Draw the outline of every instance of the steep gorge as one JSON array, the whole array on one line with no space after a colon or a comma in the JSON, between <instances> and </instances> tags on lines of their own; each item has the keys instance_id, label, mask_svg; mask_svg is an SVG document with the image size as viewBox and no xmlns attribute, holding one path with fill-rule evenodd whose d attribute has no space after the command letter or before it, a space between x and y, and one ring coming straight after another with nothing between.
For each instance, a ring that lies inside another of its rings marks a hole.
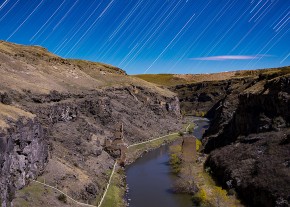
<instances>
[{"instance_id":1,"label":"steep gorge","mask_svg":"<svg viewBox=\"0 0 290 207\"><path fill-rule=\"evenodd\" d=\"M1 70L0 85L1 108L0 117L1 129L0 144L1 202L2 206L43 206L43 202L48 206L67 206L71 205L60 202L54 192L37 189L31 181L39 176L49 185L56 186L77 200L96 204L103 192L109 177L109 173L116 159L121 155L118 147L108 150L108 144L112 143L118 136L119 125L122 124L124 131L124 143L129 144L167 134L172 131L178 131L181 127L180 111L178 99L174 93L151 84L126 75L122 70L108 65L77 60L68 60L58 57L39 47L25 46L1 42L0 47ZM19 191L24 187L29 190Z\"/></svg>"},{"instance_id":2,"label":"steep gorge","mask_svg":"<svg viewBox=\"0 0 290 207\"><path fill-rule=\"evenodd\" d=\"M253 75L226 80L178 85L170 89L178 93L181 101L181 110L189 114L200 113L202 110L206 116L212 118L211 125L206 132L203 140L204 144L204 152L210 154L206 162L206 167L210 167L212 173L220 184L225 188L235 190L247 206L290 206L290 167L289 163L290 159L290 83L289 67L284 68L258 71Z\"/></svg>"}]
</instances>

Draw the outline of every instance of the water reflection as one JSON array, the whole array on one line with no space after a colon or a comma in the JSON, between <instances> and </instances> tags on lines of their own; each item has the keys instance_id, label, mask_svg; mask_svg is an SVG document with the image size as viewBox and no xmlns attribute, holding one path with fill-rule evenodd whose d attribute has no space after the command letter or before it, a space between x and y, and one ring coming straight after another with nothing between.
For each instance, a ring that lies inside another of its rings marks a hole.
<instances>
[{"instance_id":1,"label":"water reflection","mask_svg":"<svg viewBox=\"0 0 290 207\"><path fill-rule=\"evenodd\" d=\"M193 206L190 195L178 194L174 194L171 189L174 182L176 178L170 171L170 167L168 164L169 159L168 150L169 146L163 146L147 153L141 158L126 168L126 174L127 176L126 181L128 185L129 190L126 196L130 207L191 207ZM195 119L196 126L193 135L200 139L204 130L208 125L208 120L203 120Z\"/></svg>"}]
</instances>

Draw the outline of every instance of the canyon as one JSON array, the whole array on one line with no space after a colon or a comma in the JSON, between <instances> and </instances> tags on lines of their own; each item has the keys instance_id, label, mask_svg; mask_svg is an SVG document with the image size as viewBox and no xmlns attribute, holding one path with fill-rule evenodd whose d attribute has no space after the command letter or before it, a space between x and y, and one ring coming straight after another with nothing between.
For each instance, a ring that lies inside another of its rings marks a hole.
<instances>
[{"instance_id":1,"label":"canyon","mask_svg":"<svg viewBox=\"0 0 290 207\"><path fill-rule=\"evenodd\" d=\"M118 136L119 125L122 124L124 129L124 141L128 144L167 134L172 131L177 131L181 126L181 118L178 97L173 93L144 81L130 77L123 70L107 65L77 60L66 60L52 54L42 48L30 46L23 46L5 42L0 42L1 75L0 80L1 113L1 151L0 155L1 167L0 185L2 206L42 206L44 202L49 206L58 206L71 205L60 202L52 192L37 190L39 194L33 193L37 187L30 181L40 177L49 185L55 186L71 195L74 199L95 204L103 192L116 158L120 155L120 149L110 146ZM30 192L17 191L28 185L27 189L32 188Z\"/></svg>"},{"instance_id":2,"label":"canyon","mask_svg":"<svg viewBox=\"0 0 290 207\"><path fill-rule=\"evenodd\" d=\"M182 117L186 115L205 116L212 121L203 138L203 152L208 155L205 165L220 186L226 189L235 191L246 206L270 206L285 207L290 205L290 67L250 71L239 71L219 74L179 75L151 75L129 76L121 69L107 64L61 58L38 46L26 46L0 41L0 185L2 206L74 206L70 203L63 203L53 191L39 189L31 180L38 179L63 191L79 201L96 205L103 193L116 159L121 156L121 150L118 146L117 142L122 132L122 141L126 146L181 130L184 124Z\"/></svg>"},{"instance_id":3,"label":"canyon","mask_svg":"<svg viewBox=\"0 0 290 207\"><path fill-rule=\"evenodd\" d=\"M290 125L290 67L281 68L251 71L238 71L230 77L225 76L225 80L218 80L221 74L217 74L215 80L199 82L200 83L188 83L174 86L170 86L170 89L178 94L181 104L181 110L186 114L203 115L211 119L211 124L209 128L205 133L203 139L204 153L210 154L204 166L209 169L220 185L229 190L234 190L245 204L247 206L290 206L290 169L289 165L290 155L290 148L289 143L290 133L289 129Z\"/></svg>"}]
</instances>

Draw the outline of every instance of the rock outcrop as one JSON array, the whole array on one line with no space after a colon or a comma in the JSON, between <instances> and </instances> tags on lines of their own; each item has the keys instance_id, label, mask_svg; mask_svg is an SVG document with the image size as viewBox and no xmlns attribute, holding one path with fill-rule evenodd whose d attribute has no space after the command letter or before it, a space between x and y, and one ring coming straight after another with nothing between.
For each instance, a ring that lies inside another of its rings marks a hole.
<instances>
[{"instance_id":1,"label":"rock outcrop","mask_svg":"<svg viewBox=\"0 0 290 207\"><path fill-rule=\"evenodd\" d=\"M257 83L243 91L237 97L231 96L226 97L222 102L227 103L226 106L222 105L222 111L216 114L215 120L228 120L222 124L218 121L214 121L212 128L207 133L205 139L205 152L211 152L208 160L207 165L211 167L215 175L221 179L224 185L228 181L233 180L232 186L239 194L248 205L257 206L290 206L290 190L289 186L290 182L290 169L287 163L290 158L290 145L286 143L289 135L290 119L290 76L286 75L269 80L259 80Z\"/></svg>"},{"instance_id":2,"label":"rock outcrop","mask_svg":"<svg viewBox=\"0 0 290 207\"><path fill-rule=\"evenodd\" d=\"M211 125L204 135L204 152L210 153L205 166L210 167L213 174L222 185L226 188L235 190L247 206L290 206L290 170L289 166L290 154L289 136L290 118L290 74L289 67L263 71L259 71L253 75L245 77L235 78L228 80L197 83L187 85L175 86L174 89L179 95L181 99L181 109L186 113L192 114L196 113L200 115L201 109L207 117L211 118Z\"/></svg>"},{"instance_id":3,"label":"rock outcrop","mask_svg":"<svg viewBox=\"0 0 290 207\"><path fill-rule=\"evenodd\" d=\"M113 166L116 159L122 156L119 147L167 134L173 131L178 131L182 128L179 101L175 94L166 89L162 89L152 84L127 76L125 72L120 69L108 65L78 60L68 60L58 57L39 47L30 47L0 42L0 72L4 75L0 75L0 102L10 109L0 116L0 123L7 128L6 132L0 134L1 149L0 154L1 167L0 188L3 207L10 206L11 202L15 206L43 206L43 202L47 202L47 206L62 206L53 193L39 190L38 195L28 190L18 191L41 174L41 180L66 192L77 200L94 204L103 192L109 177L108 173ZM16 112L24 114L10 122L5 121L7 116L13 117ZM120 129L119 124L123 125L121 143L119 143L121 137L115 132ZM107 142L111 142L114 149L108 149ZM29 189L36 187L30 184ZM24 119L20 117L29 117Z\"/></svg>"},{"instance_id":4,"label":"rock outcrop","mask_svg":"<svg viewBox=\"0 0 290 207\"><path fill-rule=\"evenodd\" d=\"M29 179L35 179L38 175L42 174L48 161L48 147L45 134L41 125L33 115L10 106L0 104L0 116L4 122L1 123L0 138L0 190L1 206L10 206L10 202L13 198L16 190L19 190L29 183Z\"/></svg>"}]
</instances>

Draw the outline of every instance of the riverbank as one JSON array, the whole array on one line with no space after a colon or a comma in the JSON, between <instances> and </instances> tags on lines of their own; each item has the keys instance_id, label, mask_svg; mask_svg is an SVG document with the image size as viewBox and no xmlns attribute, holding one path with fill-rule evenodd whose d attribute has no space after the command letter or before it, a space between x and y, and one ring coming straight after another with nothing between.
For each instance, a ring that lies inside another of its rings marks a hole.
<instances>
[{"instance_id":1,"label":"riverbank","mask_svg":"<svg viewBox=\"0 0 290 207\"><path fill-rule=\"evenodd\" d=\"M144 143L136 144L129 146L128 145L128 150L126 156L126 160L125 165L128 165L132 163L137 159L141 157L143 154L147 152L158 148L165 144L168 144L173 142L180 138L185 134L192 131L194 128L194 123L192 123L190 119L186 119L186 123L183 124L183 129L182 129L178 132L173 133L157 138L150 140L149 141Z\"/></svg>"},{"instance_id":2,"label":"riverbank","mask_svg":"<svg viewBox=\"0 0 290 207\"><path fill-rule=\"evenodd\" d=\"M172 172L177 174L179 178L176 181L174 185L174 191L178 193L192 194L192 199L195 205L206 207L220 206L241 207L243 206L237 198L234 192L228 192L224 189L217 185L210 174L209 169L204 169L204 164L208 155L200 154L196 148L197 153L198 154L194 155L194 150L188 148L192 148L189 143L184 140L182 142L178 142L171 146L170 151L170 163L172 168ZM199 144L195 144L198 149ZM197 138L196 141L200 142ZM195 139L193 136L191 139Z\"/></svg>"},{"instance_id":3,"label":"riverbank","mask_svg":"<svg viewBox=\"0 0 290 207\"><path fill-rule=\"evenodd\" d=\"M171 143L179 139L186 133L192 131L194 127L194 123L190 123L192 119L186 119L182 129L178 132L173 133L140 143L129 145L127 151L126 156L126 160L125 165L129 166L128 165L132 163L136 160L144 155L144 153L148 152L161 147L163 145ZM126 206L124 199L126 190L125 173L124 168L118 165L117 169L113 175L111 184L110 184L101 207L108 207L115 206L122 207Z\"/></svg>"},{"instance_id":4,"label":"riverbank","mask_svg":"<svg viewBox=\"0 0 290 207\"><path fill-rule=\"evenodd\" d=\"M125 201L124 200L126 190L125 179L125 172L123 167L117 166L117 168L114 173L113 173L111 182L109 186L103 202L101 206L99 207L110 207L114 206L119 207L125 207L126 205Z\"/></svg>"}]
</instances>

